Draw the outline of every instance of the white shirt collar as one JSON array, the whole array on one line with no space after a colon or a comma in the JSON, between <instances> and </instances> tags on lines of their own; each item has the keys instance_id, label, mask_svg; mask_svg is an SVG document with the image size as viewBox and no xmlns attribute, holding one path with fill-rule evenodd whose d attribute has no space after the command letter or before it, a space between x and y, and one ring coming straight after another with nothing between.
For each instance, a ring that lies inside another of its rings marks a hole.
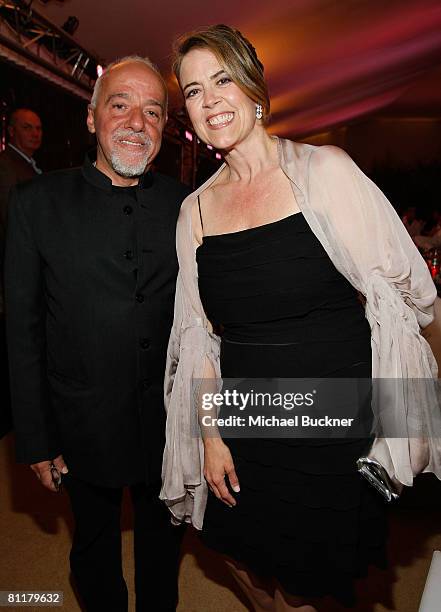
<instances>
[{"instance_id":1,"label":"white shirt collar","mask_svg":"<svg viewBox=\"0 0 441 612\"><path fill-rule=\"evenodd\" d=\"M22 151L11 143L8 143L8 146L12 148L15 151L32 166L34 170L37 174L41 174L42 173L41 169L37 167L35 160L31 157L28 156Z\"/></svg>"}]
</instances>

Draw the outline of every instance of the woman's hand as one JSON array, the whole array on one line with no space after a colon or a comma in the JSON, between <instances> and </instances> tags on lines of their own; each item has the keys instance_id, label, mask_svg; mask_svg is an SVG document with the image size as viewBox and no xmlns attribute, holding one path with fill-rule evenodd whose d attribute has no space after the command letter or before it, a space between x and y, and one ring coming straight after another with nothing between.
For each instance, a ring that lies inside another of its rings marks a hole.
<instances>
[{"instance_id":1,"label":"woman's hand","mask_svg":"<svg viewBox=\"0 0 441 612\"><path fill-rule=\"evenodd\" d=\"M210 489L216 496L220 500L230 507L235 506L236 501L229 491L225 479L225 475L227 476L231 487L236 493L240 491L239 481L235 471L234 465L230 451L221 438L205 438L204 443L205 453L204 474Z\"/></svg>"}]
</instances>

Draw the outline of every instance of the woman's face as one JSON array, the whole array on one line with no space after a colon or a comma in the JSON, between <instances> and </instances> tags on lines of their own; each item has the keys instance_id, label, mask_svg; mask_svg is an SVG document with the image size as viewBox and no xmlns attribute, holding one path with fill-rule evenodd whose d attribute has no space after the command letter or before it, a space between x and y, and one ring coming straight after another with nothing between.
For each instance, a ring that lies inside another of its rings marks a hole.
<instances>
[{"instance_id":1,"label":"woman's face","mask_svg":"<svg viewBox=\"0 0 441 612\"><path fill-rule=\"evenodd\" d=\"M245 140L256 125L256 104L233 82L228 73L223 69L215 55L208 49L195 48L188 52L182 60L180 72L180 81L188 113L196 133L201 140L217 149L229 151Z\"/></svg>"}]
</instances>

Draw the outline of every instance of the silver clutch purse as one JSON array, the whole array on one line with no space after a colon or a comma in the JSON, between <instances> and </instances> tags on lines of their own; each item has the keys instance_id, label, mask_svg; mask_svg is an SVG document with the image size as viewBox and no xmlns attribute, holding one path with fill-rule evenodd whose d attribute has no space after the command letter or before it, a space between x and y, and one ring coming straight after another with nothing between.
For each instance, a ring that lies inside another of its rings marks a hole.
<instances>
[{"instance_id":1,"label":"silver clutch purse","mask_svg":"<svg viewBox=\"0 0 441 612\"><path fill-rule=\"evenodd\" d=\"M399 498L399 494L384 467L377 461L368 457L362 457L357 460L357 467L360 474L384 497L387 502L391 502L396 500Z\"/></svg>"}]
</instances>

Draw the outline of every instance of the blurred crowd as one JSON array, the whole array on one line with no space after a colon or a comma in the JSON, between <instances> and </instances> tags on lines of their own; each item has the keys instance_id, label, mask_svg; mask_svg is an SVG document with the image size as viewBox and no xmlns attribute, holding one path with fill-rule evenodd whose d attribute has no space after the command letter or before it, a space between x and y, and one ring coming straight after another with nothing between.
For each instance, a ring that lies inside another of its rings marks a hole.
<instances>
[{"instance_id":1,"label":"blurred crowd","mask_svg":"<svg viewBox=\"0 0 441 612\"><path fill-rule=\"evenodd\" d=\"M424 251L431 249L441 247L441 214L440 210L432 210L425 214L416 206L409 206L403 211L402 218L403 223L417 246Z\"/></svg>"},{"instance_id":2,"label":"blurred crowd","mask_svg":"<svg viewBox=\"0 0 441 612\"><path fill-rule=\"evenodd\" d=\"M441 239L441 211L437 209L425 211L417 206L408 206L402 212L401 219L407 230L428 264L432 277L437 285L441 285L440 269Z\"/></svg>"}]
</instances>

